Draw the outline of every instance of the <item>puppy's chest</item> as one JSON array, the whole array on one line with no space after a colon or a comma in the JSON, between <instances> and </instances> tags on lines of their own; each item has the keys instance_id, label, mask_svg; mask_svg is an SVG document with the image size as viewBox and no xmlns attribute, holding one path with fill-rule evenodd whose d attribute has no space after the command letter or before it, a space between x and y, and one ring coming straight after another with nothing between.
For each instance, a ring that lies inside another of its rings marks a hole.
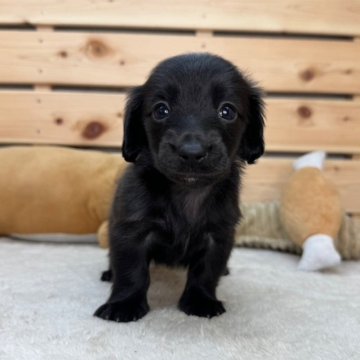
<instances>
[{"instance_id":1,"label":"puppy's chest","mask_svg":"<svg viewBox=\"0 0 360 360\"><path fill-rule=\"evenodd\" d=\"M206 211L209 200L210 194L210 189L204 188L205 189L187 191L187 190L182 191L174 192L170 200L171 205L170 208L175 221L181 221L185 222L187 226L194 227L192 226L199 227L206 219Z\"/></svg>"},{"instance_id":2,"label":"puppy's chest","mask_svg":"<svg viewBox=\"0 0 360 360\"><path fill-rule=\"evenodd\" d=\"M160 221L162 230L155 241L156 245L155 260L159 262L171 265L176 264L181 264L186 265L190 257L195 253L205 248L208 244L209 236L208 229L209 227L206 208L206 197L204 193L197 192L196 194L190 194L186 193L178 194L169 201L167 206L164 210L163 217Z\"/></svg>"}]
</instances>

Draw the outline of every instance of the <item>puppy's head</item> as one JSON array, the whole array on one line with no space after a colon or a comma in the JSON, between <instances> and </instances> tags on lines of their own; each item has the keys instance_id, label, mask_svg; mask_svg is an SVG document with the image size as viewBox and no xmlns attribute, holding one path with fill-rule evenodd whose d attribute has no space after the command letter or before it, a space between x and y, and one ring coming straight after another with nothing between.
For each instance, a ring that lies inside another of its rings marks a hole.
<instances>
[{"instance_id":1,"label":"puppy's head","mask_svg":"<svg viewBox=\"0 0 360 360\"><path fill-rule=\"evenodd\" d=\"M151 155L154 166L169 179L178 183L193 185L215 182L229 172L232 163L237 159L252 163L264 153L263 129L264 123L263 103L259 89L254 86L229 62L217 56L206 54L190 54L178 56L165 60L156 67L145 84L134 89L129 97L126 109L124 130L123 155L127 161L134 162L143 151Z\"/></svg>"}]
</instances>

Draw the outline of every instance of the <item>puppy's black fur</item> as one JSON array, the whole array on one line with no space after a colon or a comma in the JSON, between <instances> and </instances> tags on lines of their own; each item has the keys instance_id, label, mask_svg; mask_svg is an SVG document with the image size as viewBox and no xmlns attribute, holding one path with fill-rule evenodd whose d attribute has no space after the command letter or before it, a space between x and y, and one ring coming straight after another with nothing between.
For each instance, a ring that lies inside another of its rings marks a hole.
<instances>
[{"instance_id":1,"label":"puppy's black fur","mask_svg":"<svg viewBox=\"0 0 360 360\"><path fill-rule=\"evenodd\" d=\"M207 317L218 315L225 311L222 303L216 297L216 289L220 276L226 272L226 266L234 241L234 228L239 219L238 196L242 168L245 163L252 163L264 153L263 130L263 104L260 91L229 62L219 57L207 54L190 54L171 58L159 64L144 85L136 88L130 94L126 109L124 130L123 157L132 163L117 189L110 219L110 271L104 274L104 280L114 280L109 300L96 311L95 315L104 319L125 322L139 319L149 311L146 294L149 286L149 263L153 261L171 266L183 266L188 268L187 283L178 305L186 314Z\"/></svg>"}]
</instances>

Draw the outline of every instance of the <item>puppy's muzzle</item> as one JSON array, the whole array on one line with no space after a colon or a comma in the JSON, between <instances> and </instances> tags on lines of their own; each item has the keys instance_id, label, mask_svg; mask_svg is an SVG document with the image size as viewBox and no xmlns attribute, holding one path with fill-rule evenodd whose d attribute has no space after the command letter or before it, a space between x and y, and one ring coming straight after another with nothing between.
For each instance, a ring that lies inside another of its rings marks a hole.
<instances>
[{"instance_id":1,"label":"puppy's muzzle","mask_svg":"<svg viewBox=\"0 0 360 360\"><path fill-rule=\"evenodd\" d=\"M171 180L175 182L195 186L203 186L219 180L228 173L230 161L225 147L219 134L215 132L207 133L204 131L177 131L169 130L163 138L160 144L156 163L159 170Z\"/></svg>"},{"instance_id":2,"label":"puppy's muzzle","mask_svg":"<svg viewBox=\"0 0 360 360\"><path fill-rule=\"evenodd\" d=\"M198 142L194 141L192 142L187 142L183 144L182 144L175 150L180 158L185 161L193 162L194 163L203 161L208 155L207 149L206 149L204 145Z\"/></svg>"},{"instance_id":3,"label":"puppy's muzzle","mask_svg":"<svg viewBox=\"0 0 360 360\"><path fill-rule=\"evenodd\" d=\"M211 150L211 146L205 143L205 142L201 137L194 134L189 133L185 133L184 135L180 137L179 141L175 144L170 144L173 151L182 161L194 164L199 163L206 159L210 150Z\"/></svg>"}]
</instances>

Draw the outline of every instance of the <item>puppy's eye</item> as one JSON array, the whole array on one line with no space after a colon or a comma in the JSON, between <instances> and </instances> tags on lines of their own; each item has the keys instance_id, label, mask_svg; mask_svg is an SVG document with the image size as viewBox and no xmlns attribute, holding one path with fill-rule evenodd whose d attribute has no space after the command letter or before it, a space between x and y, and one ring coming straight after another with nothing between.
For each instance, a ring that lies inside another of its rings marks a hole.
<instances>
[{"instance_id":1,"label":"puppy's eye","mask_svg":"<svg viewBox=\"0 0 360 360\"><path fill-rule=\"evenodd\" d=\"M165 119L169 116L170 112L170 110L168 106L164 103L158 103L154 108L152 115L155 120L160 121Z\"/></svg>"},{"instance_id":2,"label":"puppy's eye","mask_svg":"<svg viewBox=\"0 0 360 360\"><path fill-rule=\"evenodd\" d=\"M237 111L233 105L229 104L223 104L220 108L218 112L218 116L223 119L227 121L234 121L238 116L238 115Z\"/></svg>"}]
</instances>

